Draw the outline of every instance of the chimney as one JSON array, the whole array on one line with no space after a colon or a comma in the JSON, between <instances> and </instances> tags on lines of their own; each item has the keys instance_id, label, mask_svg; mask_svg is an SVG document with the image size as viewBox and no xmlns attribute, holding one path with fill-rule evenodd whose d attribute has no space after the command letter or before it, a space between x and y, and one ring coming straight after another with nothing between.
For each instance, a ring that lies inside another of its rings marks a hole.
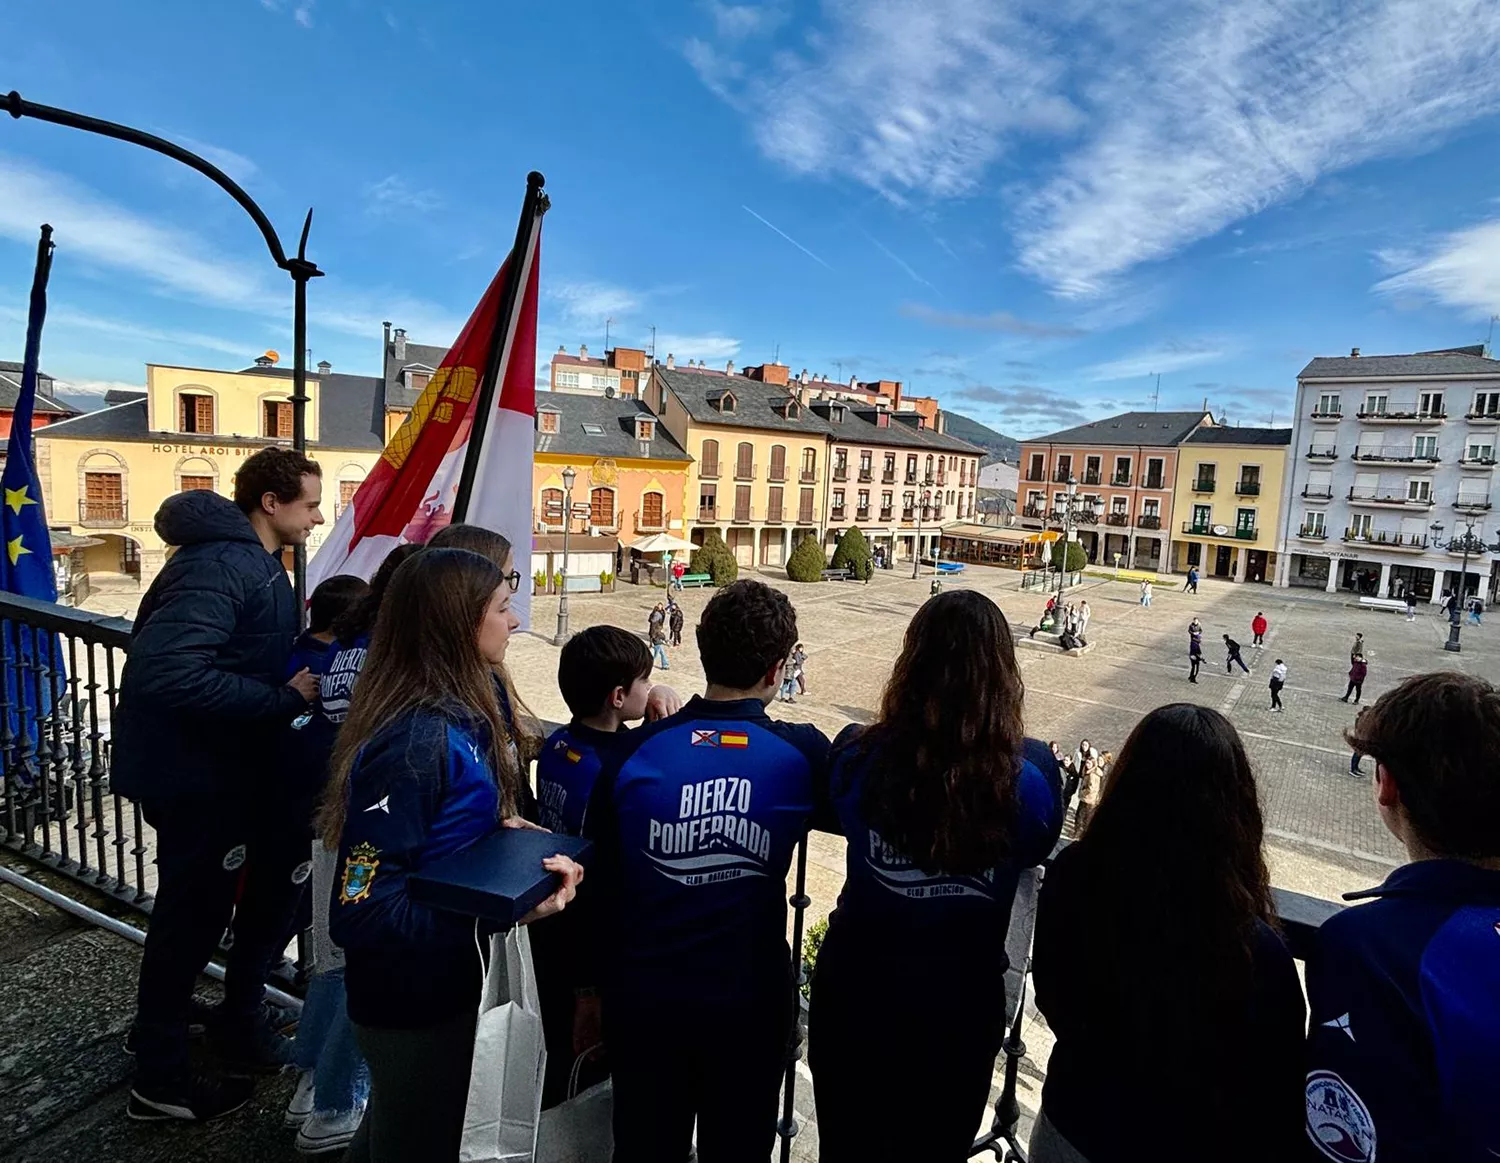
<instances>
[{"instance_id":1,"label":"chimney","mask_svg":"<svg viewBox=\"0 0 1500 1163\"><path fill-rule=\"evenodd\" d=\"M668 370L675 370L675 362L673 354L669 352L667 356L665 365Z\"/></svg>"},{"instance_id":2,"label":"chimney","mask_svg":"<svg viewBox=\"0 0 1500 1163\"><path fill-rule=\"evenodd\" d=\"M254 363L257 368L271 368L275 362L268 353L255 358Z\"/></svg>"},{"instance_id":3,"label":"chimney","mask_svg":"<svg viewBox=\"0 0 1500 1163\"><path fill-rule=\"evenodd\" d=\"M400 362L406 360L406 331L402 328L396 328L394 332L394 343L393 354L396 361Z\"/></svg>"},{"instance_id":4,"label":"chimney","mask_svg":"<svg viewBox=\"0 0 1500 1163\"><path fill-rule=\"evenodd\" d=\"M558 350L558 354L566 354L566 350L565 345L560 344Z\"/></svg>"},{"instance_id":5,"label":"chimney","mask_svg":"<svg viewBox=\"0 0 1500 1163\"><path fill-rule=\"evenodd\" d=\"M391 325L390 321L383 321L383 327L384 335L382 353L382 365L390 349L391 337Z\"/></svg>"},{"instance_id":6,"label":"chimney","mask_svg":"<svg viewBox=\"0 0 1500 1163\"><path fill-rule=\"evenodd\" d=\"M332 369L331 363L326 360L321 360L317 365L317 371L320 376L326 376L330 374Z\"/></svg>"},{"instance_id":7,"label":"chimney","mask_svg":"<svg viewBox=\"0 0 1500 1163\"><path fill-rule=\"evenodd\" d=\"M733 359L727 361L726 366L726 375L734 376L735 370L735 365Z\"/></svg>"},{"instance_id":8,"label":"chimney","mask_svg":"<svg viewBox=\"0 0 1500 1163\"><path fill-rule=\"evenodd\" d=\"M857 388L857 376L851 375L849 383L849 387L852 391Z\"/></svg>"},{"instance_id":9,"label":"chimney","mask_svg":"<svg viewBox=\"0 0 1500 1163\"><path fill-rule=\"evenodd\" d=\"M585 343L580 346L580 359L588 359L588 349Z\"/></svg>"},{"instance_id":10,"label":"chimney","mask_svg":"<svg viewBox=\"0 0 1500 1163\"><path fill-rule=\"evenodd\" d=\"M799 374L798 381L803 384L808 383L808 372L806 368L803 368Z\"/></svg>"},{"instance_id":11,"label":"chimney","mask_svg":"<svg viewBox=\"0 0 1500 1163\"><path fill-rule=\"evenodd\" d=\"M1360 357L1361 352L1359 347L1351 347L1350 358L1356 358Z\"/></svg>"}]
</instances>

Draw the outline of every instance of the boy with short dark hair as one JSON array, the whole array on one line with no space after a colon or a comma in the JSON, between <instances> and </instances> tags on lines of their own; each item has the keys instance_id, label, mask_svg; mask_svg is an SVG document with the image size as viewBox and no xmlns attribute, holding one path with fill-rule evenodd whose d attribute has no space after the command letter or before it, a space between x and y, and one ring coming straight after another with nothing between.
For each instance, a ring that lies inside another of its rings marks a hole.
<instances>
[{"instance_id":1,"label":"boy with short dark hair","mask_svg":"<svg viewBox=\"0 0 1500 1163\"><path fill-rule=\"evenodd\" d=\"M1500 1039L1500 755L1500 690L1476 677L1444 672L1412 677L1368 707L1344 736L1354 751L1375 761L1375 799L1383 821L1406 849L1412 861L1394 871L1379 888L1346 894L1346 899L1375 899L1329 919L1320 929L1306 977L1311 1012L1306 1099L1308 1136L1327 1158L1395 1163L1460 1163L1500 1156L1500 1124L1495 1117Z\"/></svg>"},{"instance_id":2,"label":"boy with short dark hair","mask_svg":"<svg viewBox=\"0 0 1500 1163\"><path fill-rule=\"evenodd\" d=\"M587 628L571 637L560 652L558 687L572 714L571 722L550 735L537 761L536 776L539 823L551 831L575 836L582 835L589 800L602 766L628 739L624 724L645 718L651 689L652 655L639 637L617 627L604 625ZM580 987L581 944L588 936L578 928L590 914L585 910L573 910L534 930L532 937L548 1056L543 1105L548 1108L566 1099L575 1058L597 1047L601 1039L597 1004L576 1005L575 991ZM593 1070L582 1080L589 1085L599 1079ZM585 989L585 997L593 998L593 989Z\"/></svg>"},{"instance_id":3,"label":"boy with short dark hair","mask_svg":"<svg viewBox=\"0 0 1500 1163\"><path fill-rule=\"evenodd\" d=\"M696 632L708 689L676 714L631 734L620 754L600 771L584 829L597 845L589 883L600 914L594 968L603 991L604 1030L614 1075L615 1161L647 1163L688 1158L696 1120L698 1156L704 1163L769 1157L775 1137L777 1098L793 1021L795 996L786 931L785 882L795 848L826 799L825 771L830 741L813 726L772 721L764 711L780 687L787 658L797 643L796 615L787 596L761 582L745 580L724 588L708 603Z\"/></svg>"}]
</instances>

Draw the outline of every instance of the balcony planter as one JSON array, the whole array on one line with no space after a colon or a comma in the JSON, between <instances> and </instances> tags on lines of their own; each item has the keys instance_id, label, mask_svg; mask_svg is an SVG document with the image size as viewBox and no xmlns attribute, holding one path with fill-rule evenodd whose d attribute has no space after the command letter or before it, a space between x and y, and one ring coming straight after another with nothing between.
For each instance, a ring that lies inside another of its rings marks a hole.
<instances>
[{"instance_id":1,"label":"balcony planter","mask_svg":"<svg viewBox=\"0 0 1500 1163\"><path fill-rule=\"evenodd\" d=\"M547 576L544 570L537 570L533 576L533 580L534 586L533 591L534 595L546 594L547 590Z\"/></svg>"}]
</instances>

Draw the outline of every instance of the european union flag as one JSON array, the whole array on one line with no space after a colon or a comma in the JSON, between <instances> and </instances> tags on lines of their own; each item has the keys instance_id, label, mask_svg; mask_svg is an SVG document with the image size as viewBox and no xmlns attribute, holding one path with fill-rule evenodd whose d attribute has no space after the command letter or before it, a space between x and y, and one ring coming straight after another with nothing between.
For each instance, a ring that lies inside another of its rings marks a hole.
<instances>
[{"instance_id":1,"label":"european union flag","mask_svg":"<svg viewBox=\"0 0 1500 1163\"><path fill-rule=\"evenodd\" d=\"M32 424L37 385L41 334L46 310L46 285L50 271L52 247L50 226L43 226L32 290L20 394L16 401L0 487L3 492L3 505L0 509L0 590L46 601L56 601L57 593L50 541L33 454Z\"/></svg>"},{"instance_id":2,"label":"european union flag","mask_svg":"<svg viewBox=\"0 0 1500 1163\"><path fill-rule=\"evenodd\" d=\"M41 333L46 309L46 289L52 257L51 227L43 225L31 296L20 394L15 405L0 490L0 591L55 603L57 595L50 540L33 453L32 424L37 385ZM6 733L17 751L3 755L5 773L24 785L34 783L37 773L29 759L66 681L58 636L15 620L0 620L0 651L4 657Z\"/></svg>"}]
</instances>

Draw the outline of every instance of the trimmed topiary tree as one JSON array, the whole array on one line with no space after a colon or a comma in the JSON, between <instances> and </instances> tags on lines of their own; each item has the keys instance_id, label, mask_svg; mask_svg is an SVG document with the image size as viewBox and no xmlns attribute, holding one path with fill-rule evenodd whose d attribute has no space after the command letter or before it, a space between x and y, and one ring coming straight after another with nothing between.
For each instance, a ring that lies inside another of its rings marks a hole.
<instances>
[{"instance_id":1,"label":"trimmed topiary tree","mask_svg":"<svg viewBox=\"0 0 1500 1163\"><path fill-rule=\"evenodd\" d=\"M869 545L862 532L856 527L851 527L840 537L831 561L830 568L837 569L850 569L852 577L865 582L873 575L873 555Z\"/></svg>"},{"instance_id":2,"label":"trimmed topiary tree","mask_svg":"<svg viewBox=\"0 0 1500 1163\"><path fill-rule=\"evenodd\" d=\"M688 573L709 574L715 587L723 587L731 584L737 579L738 571L737 561L718 531L711 529L706 532L703 543L691 556L688 567Z\"/></svg>"},{"instance_id":3,"label":"trimmed topiary tree","mask_svg":"<svg viewBox=\"0 0 1500 1163\"><path fill-rule=\"evenodd\" d=\"M1072 573L1081 571L1086 568L1088 564L1086 552L1080 543L1070 540L1067 544L1065 563L1066 571Z\"/></svg>"},{"instance_id":4,"label":"trimmed topiary tree","mask_svg":"<svg viewBox=\"0 0 1500 1163\"><path fill-rule=\"evenodd\" d=\"M786 568L787 575L790 580L801 582L817 582L821 580L821 571L827 567L827 561L817 539L812 536L805 536L794 548L787 561Z\"/></svg>"}]
</instances>

